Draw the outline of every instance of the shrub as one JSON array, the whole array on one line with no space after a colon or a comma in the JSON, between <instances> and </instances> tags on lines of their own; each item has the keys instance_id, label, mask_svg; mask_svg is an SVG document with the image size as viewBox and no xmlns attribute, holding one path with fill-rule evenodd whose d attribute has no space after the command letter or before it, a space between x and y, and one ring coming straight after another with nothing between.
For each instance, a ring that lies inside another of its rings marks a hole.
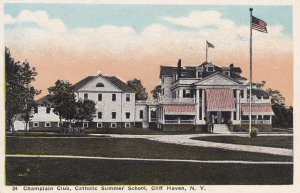
<instances>
[{"instance_id":1,"label":"shrub","mask_svg":"<svg viewBox=\"0 0 300 193\"><path fill-rule=\"evenodd\" d=\"M255 138L258 134L258 129L257 128L252 126L251 128L250 135L251 138Z\"/></svg>"}]
</instances>

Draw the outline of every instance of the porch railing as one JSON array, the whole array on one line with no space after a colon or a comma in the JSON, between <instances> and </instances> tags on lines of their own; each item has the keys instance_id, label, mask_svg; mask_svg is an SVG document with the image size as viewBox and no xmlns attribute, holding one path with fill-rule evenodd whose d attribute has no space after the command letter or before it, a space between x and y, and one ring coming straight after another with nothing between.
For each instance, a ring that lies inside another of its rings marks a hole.
<instances>
[{"instance_id":1,"label":"porch railing","mask_svg":"<svg viewBox=\"0 0 300 193\"><path fill-rule=\"evenodd\" d=\"M251 120L252 124L271 124L271 121L269 120L252 120L252 122ZM250 121L248 120L243 120L242 119L241 124L249 124Z\"/></svg>"},{"instance_id":2,"label":"porch railing","mask_svg":"<svg viewBox=\"0 0 300 193\"><path fill-rule=\"evenodd\" d=\"M194 120L166 120L165 119L164 124L193 124L194 122Z\"/></svg>"},{"instance_id":3,"label":"porch railing","mask_svg":"<svg viewBox=\"0 0 300 193\"><path fill-rule=\"evenodd\" d=\"M188 104L192 103L195 103L195 99L193 98L162 98L161 100L160 98L158 102L163 103L190 103Z\"/></svg>"}]
</instances>

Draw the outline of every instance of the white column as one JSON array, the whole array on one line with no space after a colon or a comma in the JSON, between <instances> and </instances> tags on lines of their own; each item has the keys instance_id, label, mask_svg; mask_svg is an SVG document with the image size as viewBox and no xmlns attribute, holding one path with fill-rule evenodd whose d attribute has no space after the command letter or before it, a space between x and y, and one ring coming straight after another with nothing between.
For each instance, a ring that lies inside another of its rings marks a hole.
<instances>
[{"instance_id":1,"label":"white column","mask_svg":"<svg viewBox=\"0 0 300 193\"><path fill-rule=\"evenodd\" d=\"M205 91L206 90L202 89L202 120L204 120L205 114Z\"/></svg>"},{"instance_id":2,"label":"white column","mask_svg":"<svg viewBox=\"0 0 300 193\"><path fill-rule=\"evenodd\" d=\"M231 121L235 120L234 119L234 111L231 111Z\"/></svg>"},{"instance_id":3,"label":"white column","mask_svg":"<svg viewBox=\"0 0 300 193\"><path fill-rule=\"evenodd\" d=\"M236 120L240 120L240 90L237 90L237 95L236 93L237 98L235 99L237 99L237 103L236 116Z\"/></svg>"},{"instance_id":4,"label":"white column","mask_svg":"<svg viewBox=\"0 0 300 193\"><path fill-rule=\"evenodd\" d=\"M199 109L200 105L199 102L200 104L199 97L200 92L198 88L196 91L196 102L195 100L196 104L196 120L199 120Z\"/></svg>"},{"instance_id":5,"label":"white column","mask_svg":"<svg viewBox=\"0 0 300 193\"><path fill-rule=\"evenodd\" d=\"M151 108L149 106L148 111L148 119L150 123L151 121Z\"/></svg>"},{"instance_id":6,"label":"white column","mask_svg":"<svg viewBox=\"0 0 300 193\"><path fill-rule=\"evenodd\" d=\"M165 122L165 118L164 107L162 107L162 119L163 125Z\"/></svg>"}]
</instances>

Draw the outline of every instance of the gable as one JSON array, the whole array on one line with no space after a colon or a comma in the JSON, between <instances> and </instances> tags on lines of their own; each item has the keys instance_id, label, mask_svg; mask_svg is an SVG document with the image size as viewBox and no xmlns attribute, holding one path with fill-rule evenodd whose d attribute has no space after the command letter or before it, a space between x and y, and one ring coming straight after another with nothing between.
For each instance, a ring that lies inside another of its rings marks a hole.
<instances>
[{"instance_id":1,"label":"gable","mask_svg":"<svg viewBox=\"0 0 300 193\"><path fill-rule=\"evenodd\" d=\"M103 92L121 92L121 90L119 88L112 84L112 83L102 76L98 76L96 77L85 85L81 87L78 91L80 92L81 91Z\"/></svg>"},{"instance_id":2,"label":"gable","mask_svg":"<svg viewBox=\"0 0 300 193\"><path fill-rule=\"evenodd\" d=\"M220 73L216 73L199 81L194 84L197 85L225 85L223 86L230 85L241 85L242 83L227 76Z\"/></svg>"}]
</instances>

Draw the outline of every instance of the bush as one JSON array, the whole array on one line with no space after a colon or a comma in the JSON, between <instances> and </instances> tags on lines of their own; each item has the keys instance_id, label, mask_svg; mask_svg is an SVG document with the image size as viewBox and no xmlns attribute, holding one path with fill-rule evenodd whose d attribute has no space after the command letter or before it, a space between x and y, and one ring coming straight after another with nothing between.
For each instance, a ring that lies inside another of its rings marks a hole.
<instances>
[{"instance_id":1,"label":"bush","mask_svg":"<svg viewBox=\"0 0 300 193\"><path fill-rule=\"evenodd\" d=\"M250 135L251 138L255 138L258 134L258 129L257 128L252 126L251 128Z\"/></svg>"}]
</instances>

